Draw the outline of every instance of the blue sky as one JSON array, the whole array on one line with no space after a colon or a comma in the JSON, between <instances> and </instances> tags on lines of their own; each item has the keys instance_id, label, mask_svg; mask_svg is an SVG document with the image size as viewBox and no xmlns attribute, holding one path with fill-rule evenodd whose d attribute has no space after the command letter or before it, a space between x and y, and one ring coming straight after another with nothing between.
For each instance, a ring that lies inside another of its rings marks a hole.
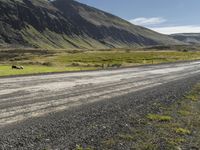
<instances>
[{"instance_id":1,"label":"blue sky","mask_svg":"<svg viewBox=\"0 0 200 150\"><path fill-rule=\"evenodd\" d=\"M78 1L111 13L129 21L135 24L144 26L165 34L180 33L184 32L185 33L196 32L200 33L200 0L78 0Z\"/></svg>"}]
</instances>

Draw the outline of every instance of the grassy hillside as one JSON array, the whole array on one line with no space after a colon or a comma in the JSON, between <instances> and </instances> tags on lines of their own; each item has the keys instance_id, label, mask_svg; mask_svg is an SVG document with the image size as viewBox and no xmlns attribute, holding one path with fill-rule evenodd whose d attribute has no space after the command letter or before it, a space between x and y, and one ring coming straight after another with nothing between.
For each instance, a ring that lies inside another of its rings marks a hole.
<instances>
[{"instance_id":1,"label":"grassy hillside","mask_svg":"<svg viewBox=\"0 0 200 150\"><path fill-rule=\"evenodd\" d=\"M17 47L30 47L48 49L70 49L74 48L78 49L111 48L118 48L155 45L185 44L166 35L163 35L142 27L134 25L118 17L97 9L72 0L56 0L51 2L46 0L0 0L0 48Z\"/></svg>"}]
</instances>

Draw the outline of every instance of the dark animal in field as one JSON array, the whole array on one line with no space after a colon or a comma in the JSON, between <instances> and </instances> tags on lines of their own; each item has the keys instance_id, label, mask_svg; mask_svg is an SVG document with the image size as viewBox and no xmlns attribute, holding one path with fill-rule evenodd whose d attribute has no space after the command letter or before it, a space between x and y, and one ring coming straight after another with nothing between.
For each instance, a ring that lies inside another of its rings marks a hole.
<instances>
[{"instance_id":1,"label":"dark animal in field","mask_svg":"<svg viewBox=\"0 0 200 150\"><path fill-rule=\"evenodd\" d=\"M111 66L117 68L119 68L123 65L121 64L112 64Z\"/></svg>"},{"instance_id":2,"label":"dark animal in field","mask_svg":"<svg viewBox=\"0 0 200 150\"><path fill-rule=\"evenodd\" d=\"M18 66L14 65L13 64L12 69L24 69L24 67L22 66Z\"/></svg>"}]
</instances>

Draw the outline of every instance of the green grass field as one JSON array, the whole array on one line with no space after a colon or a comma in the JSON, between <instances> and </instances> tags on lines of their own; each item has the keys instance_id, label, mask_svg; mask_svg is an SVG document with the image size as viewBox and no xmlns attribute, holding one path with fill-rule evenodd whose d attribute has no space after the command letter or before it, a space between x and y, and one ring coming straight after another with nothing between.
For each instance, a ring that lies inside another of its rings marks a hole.
<instances>
[{"instance_id":1,"label":"green grass field","mask_svg":"<svg viewBox=\"0 0 200 150\"><path fill-rule=\"evenodd\" d=\"M150 64L154 63L155 64L165 62L172 62L184 60L192 60L199 59L200 57L200 52L183 52L167 51L159 52L153 51L149 52L141 51L128 52L124 51L91 51L87 52L71 54L62 54L55 57L53 61L63 63L69 64L74 62L79 63L83 65L90 65L99 64L97 65L108 64L112 65L115 64L120 64L123 66L131 65L129 66L140 64Z\"/></svg>"},{"instance_id":2,"label":"green grass field","mask_svg":"<svg viewBox=\"0 0 200 150\"><path fill-rule=\"evenodd\" d=\"M148 64L156 64L161 63L181 61L188 60L196 60L200 59L200 52L192 52L170 51L139 51L125 50L119 49L121 50L85 51L79 51L75 50L69 51L59 51L57 52L37 50L37 51L24 50L20 50L12 51L12 56L10 51L0 51L0 76L18 75L27 74L47 73L54 72L72 71L87 70L102 69L111 68L115 67L115 68L141 65ZM11 69L11 65L20 65L24 66L25 70L15 70Z\"/></svg>"},{"instance_id":3,"label":"green grass field","mask_svg":"<svg viewBox=\"0 0 200 150\"><path fill-rule=\"evenodd\" d=\"M23 70L19 70L11 69L11 66L7 65L0 65L0 76L6 76L19 75L34 74L45 73L60 72L71 71L75 71L88 70L86 69L90 70L94 70L96 68L89 67L91 68L81 67L64 67L50 66L52 67L37 65L26 65Z\"/></svg>"}]
</instances>

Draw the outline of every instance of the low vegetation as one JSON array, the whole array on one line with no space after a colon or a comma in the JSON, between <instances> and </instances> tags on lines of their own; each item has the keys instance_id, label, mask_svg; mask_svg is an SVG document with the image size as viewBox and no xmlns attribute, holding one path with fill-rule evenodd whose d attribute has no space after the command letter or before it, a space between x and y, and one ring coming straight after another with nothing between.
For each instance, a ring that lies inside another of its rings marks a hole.
<instances>
[{"instance_id":1,"label":"low vegetation","mask_svg":"<svg viewBox=\"0 0 200 150\"><path fill-rule=\"evenodd\" d=\"M93 149L88 147L86 148L85 148L79 145L77 145L75 150L91 150Z\"/></svg>"},{"instance_id":2,"label":"low vegetation","mask_svg":"<svg viewBox=\"0 0 200 150\"><path fill-rule=\"evenodd\" d=\"M60 72L69 71L77 71L88 70L86 69L91 70L96 68L89 67L91 68L81 67L63 67L51 66L51 67L39 65L25 65L24 69L20 70L16 70L11 68L11 66L7 65L1 65L0 68L0 76L4 76L17 75L34 74L45 73Z\"/></svg>"},{"instance_id":3,"label":"low vegetation","mask_svg":"<svg viewBox=\"0 0 200 150\"><path fill-rule=\"evenodd\" d=\"M18 49L14 50L0 50L0 76L14 75L25 74L30 74L52 72L74 71L83 70L90 70L99 69L114 68L134 66L148 64L154 64L172 62L188 60L196 60L200 59L200 52L196 51L197 52L170 51L158 51L151 49L151 51L135 49L136 50L124 49L100 50L91 51L75 50L59 50L53 51L49 50L35 50L27 49L23 50ZM10 65L15 65L24 66L24 70L12 70Z\"/></svg>"},{"instance_id":4,"label":"low vegetation","mask_svg":"<svg viewBox=\"0 0 200 150\"><path fill-rule=\"evenodd\" d=\"M155 114L148 114L147 117L149 120L154 121L158 121L162 122L167 121L171 121L172 119L172 117L170 116L161 115Z\"/></svg>"},{"instance_id":5,"label":"low vegetation","mask_svg":"<svg viewBox=\"0 0 200 150\"><path fill-rule=\"evenodd\" d=\"M184 129L184 128L179 127L174 129L177 134L186 135L186 134L190 134L191 133L188 129Z\"/></svg>"}]
</instances>

